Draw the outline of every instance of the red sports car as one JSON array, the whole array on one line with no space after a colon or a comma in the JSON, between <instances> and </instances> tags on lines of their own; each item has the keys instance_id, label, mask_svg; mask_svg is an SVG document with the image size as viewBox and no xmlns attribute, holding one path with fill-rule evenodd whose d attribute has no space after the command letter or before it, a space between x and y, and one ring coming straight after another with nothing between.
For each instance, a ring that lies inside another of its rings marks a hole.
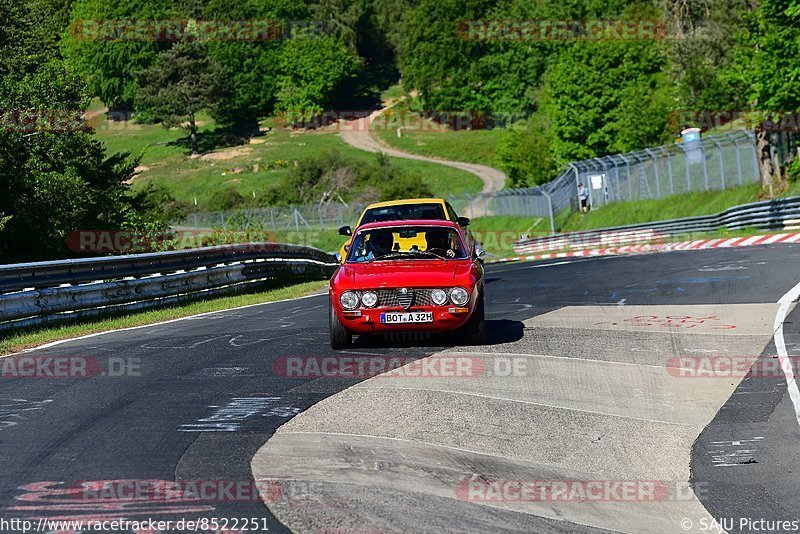
<instances>
[{"instance_id":1,"label":"red sports car","mask_svg":"<svg viewBox=\"0 0 800 534\"><path fill-rule=\"evenodd\" d=\"M463 230L454 222L438 220L372 222L359 227L348 249L345 261L334 274L330 283L329 329L331 345L335 350L351 346L353 334L378 334L408 332L455 332L465 343L478 344L485 343L484 304L484 271L481 259L471 254Z\"/></svg>"}]
</instances>

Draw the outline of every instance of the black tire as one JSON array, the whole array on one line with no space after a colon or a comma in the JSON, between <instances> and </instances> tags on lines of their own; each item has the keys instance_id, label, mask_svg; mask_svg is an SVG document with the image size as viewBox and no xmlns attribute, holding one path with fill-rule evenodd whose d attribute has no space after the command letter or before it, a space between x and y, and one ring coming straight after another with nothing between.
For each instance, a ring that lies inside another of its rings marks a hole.
<instances>
[{"instance_id":1,"label":"black tire","mask_svg":"<svg viewBox=\"0 0 800 534\"><path fill-rule=\"evenodd\" d=\"M329 329L330 345L332 349L339 350L347 348L352 345L352 334L340 321L332 305L329 305Z\"/></svg>"},{"instance_id":2,"label":"black tire","mask_svg":"<svg viewBox=\"0 0 800 534\"><path fill-rule=\"evenodd\" d=\"M485 313L483 296L481 294L471 317L463 327L463 336L469 345L485 345L487 340L485 324Z\"/></svg>"}]
</instances>

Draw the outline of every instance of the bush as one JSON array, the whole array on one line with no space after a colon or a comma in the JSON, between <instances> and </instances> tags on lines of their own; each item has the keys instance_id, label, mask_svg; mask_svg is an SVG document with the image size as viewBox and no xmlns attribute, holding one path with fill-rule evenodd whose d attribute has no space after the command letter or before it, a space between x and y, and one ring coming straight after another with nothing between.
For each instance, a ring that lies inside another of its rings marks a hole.
<instances>
[{"instance_id":1,"label":"bush","mask_svg":"<svg viewBox=\"0 0 800 534\"><path fill-rule=\"evenodd\" d=\"M209 210L214 211L222 211L236 208L243 207L246 202L245 197L232 187L229 186L224 188L214 190L209 199L207 205Z\"/></svg>"},{"instance_id":2,"label":"bush","mask_svg":"<svg viewBox=\"0 0 800 534\"><path fill-rule=\"evenodd\" d=\"M292 167L286 180L279 186L264 193L259 200L259 205L280 205L324 203L334 201L363 201L388 200L408 197L431 196L431 191L419 176L406 174L391 164L389 159L382 154L378 156L375 162L364 163L344 157L335 149L301 161L296 167Z\"/></svg>"},{"instance_id":3,"label":"bush","mask_svg":"<svg viewBox=\"0 0 800 534\"><path fill-rule=\"evenodd\" d=\"M800 157L796 156L787 167L786 172L787 178L789 182L795 182L800 181Z\"/></svg>"}]
</instances>

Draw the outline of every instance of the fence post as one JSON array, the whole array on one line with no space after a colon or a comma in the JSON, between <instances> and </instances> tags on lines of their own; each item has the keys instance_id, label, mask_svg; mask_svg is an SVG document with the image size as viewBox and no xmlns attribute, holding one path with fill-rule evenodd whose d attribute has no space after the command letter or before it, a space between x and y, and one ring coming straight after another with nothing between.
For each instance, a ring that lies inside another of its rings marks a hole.
<instances>
[{"instance_id":1,"label":"fence post","mask_svg":"<svg viewBox=\"0 0 800 534\"><path fill-rule=\"evenodd\" d=\"M740 186L743 185L743 179L742 175L741 162L739 145L738 138L734 138L734 142L736 154L737 169L738 181Z\"/></svg>"},{"instance_id":2,"label":"fence post","mask_svg":"<svg viewBox=\"0 0 800 534\"><path fill-rule=\"evenodd\" d=\"M687 151L684 145L681 144L679 145L682 150L684 155L686 175L687 185L687 192L692 191L691 183L690 168Z\"/></svg>"},{"instance_id":3,"label":"fence post","mask_svg":"<svg viewBox=\"0 0 800 534\"><path fill-rule=\"evenodd\" d=\"M709 189L709 184L708 179L707 168L706 153L705 146L701 140L700 145L701 155L702 157L703 171L705 190L708 191Z\"/></svg>"},{"instance_id":4,"label":"fence post","mask_svg":"<svg viewBox=\"0 0 800 534\"><path fill-rule=\"evenodd\" d=\"M671 155L668 149L664 147L661 147L667 159L667 167L669 179L670 189L670 195L674 195L674 191L673 174L671 160Z\"/></svg>"},{"instance_id":5,"label":"fence post","mask_svg":"<svg viewBox=\"0 0 800 534\"><path fill-rule=\"evenodd\" d=\"M545 187L541 189L542 194L546 197L548 205L549 219L550 219L551 235L555 235L554 215L553 210L553 206L551 196L546 192Z\"/></svg>"},{"instance_id":6,"label":"fence post","mask_svg":"<svg viewBox=\"0 0 800 534\"><path fill-rule=\"evenodd\" d=\"M752 159L754 174L755 181L760 182L761 177L760 172L758 161L758 156L755 135L751 132L747 131L747 135L750 142Z\"/></svg>"},{"instance_id":7,"label":"fence post","mask_svg":"<svg viewBox=\"0 0 800 534\"><path fill-rule=\"evenodd\" d=\"M632 188L630 170L630 164L623 154L617 154L625 163L626 169L626 173L628 185L628 201L632 201Z\"/></svg>"},{"instance_id":8,"label":"fence post","mask_svg":"<svg viewBox=\"0 0 800 534\"><path fill-rule=\"evenodd\" d=\"M718 153L718 160L720 172L721 188L723 191L726 187L724 172L724 167L722 155L722 145L717 140L713 140L717 147Z\"/></svg>"},{"instance_id":9,"label":"fence post","mask_svg":"<svg viewBox=\"0 0 800 534\"><path fill-rule=\"evenodd\" d=\"M657 195L656 198L661 198L660 189L660 185L658 167L658 162L654 153L649 149L644 149L651 157L653 161L653 165L656 182Z\"/></svg>"}]
</instances>

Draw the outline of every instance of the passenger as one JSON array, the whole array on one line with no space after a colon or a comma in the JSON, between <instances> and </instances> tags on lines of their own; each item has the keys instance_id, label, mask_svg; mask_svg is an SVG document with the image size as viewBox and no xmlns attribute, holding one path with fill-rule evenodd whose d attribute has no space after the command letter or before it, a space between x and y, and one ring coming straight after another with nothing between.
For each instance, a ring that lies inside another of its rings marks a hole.
<instances>
[{"instance_id":1,"label":"passenger","mask_svg":"<svg viewBox=\"0 0 800 534\"><path fill-rule=\"evenodd\" d=\"M451 236L449 230L431 229L426 232L425 237L427 246L426 251L442 257L454 258L456 256L456 252L451 245Z\"/></svg>"}]
</instances>

